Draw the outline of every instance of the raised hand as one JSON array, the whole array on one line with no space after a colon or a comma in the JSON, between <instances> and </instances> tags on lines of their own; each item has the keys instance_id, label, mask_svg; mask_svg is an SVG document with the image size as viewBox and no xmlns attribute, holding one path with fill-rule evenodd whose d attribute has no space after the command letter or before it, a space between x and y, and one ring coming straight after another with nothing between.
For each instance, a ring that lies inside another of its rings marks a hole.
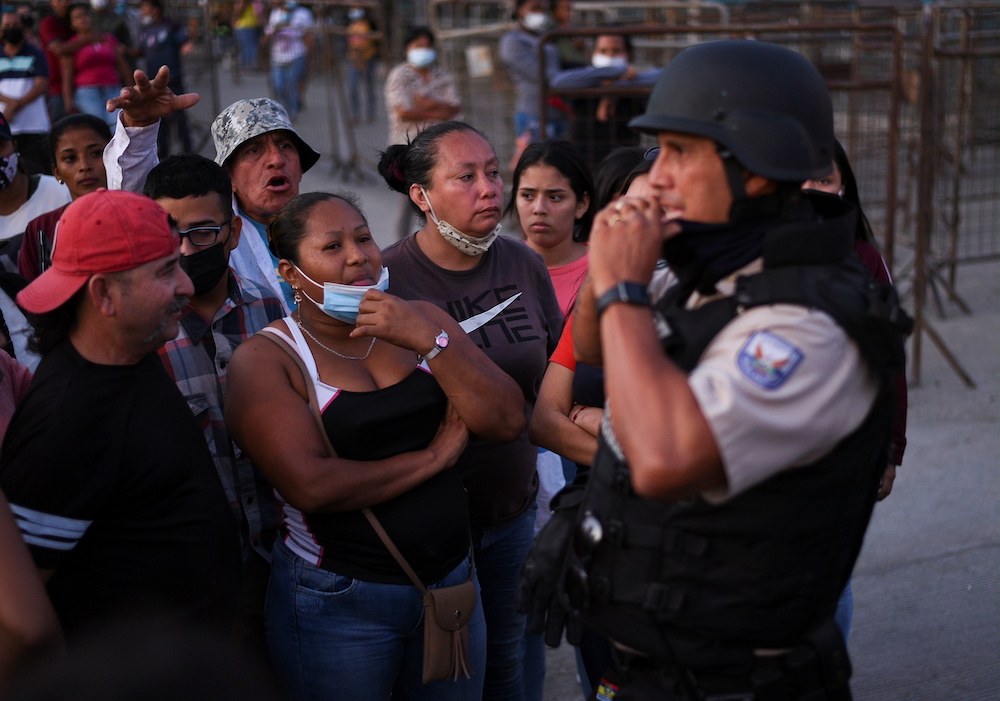
<instances>
[{"instance_id":1,"label":"raised hand","mask_svg":"<svg viewBox=\"0 0 1000 701\"><path fill-rule=\"evenodd\" d=\"M109 113L122 108L122 118L125 126L134 127L149 126L161 118L179 110L188 108L198 103L200 96L195 93L175 94L169 87L169 68L162 66L151 81L142 70L134 70L133 77L136 85L129 87L123 87L119 97L108 100L106 108Z\"/></svg>"}]
</instances>

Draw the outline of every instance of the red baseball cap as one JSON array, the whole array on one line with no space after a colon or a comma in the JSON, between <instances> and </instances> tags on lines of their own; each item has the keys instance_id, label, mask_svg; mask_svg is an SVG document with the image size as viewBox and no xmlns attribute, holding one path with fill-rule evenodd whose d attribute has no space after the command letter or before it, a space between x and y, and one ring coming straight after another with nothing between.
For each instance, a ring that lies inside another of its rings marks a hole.
<instances>
[{"instance_id":1,"label":"red baseball cap","mask_svg":"<svg viewBox=\"0 0 1000 701\"><path fill-rule=\"evenodd\" d=\"M150 198L134 193L103 188L74 200L62 215L56 229L51 266L17 295L17 302L29 312L37 314L49 312L63 305L94 275L128 270L167 256L179 250L179 240L166 212Z\"/></svg>"}]
</instances>

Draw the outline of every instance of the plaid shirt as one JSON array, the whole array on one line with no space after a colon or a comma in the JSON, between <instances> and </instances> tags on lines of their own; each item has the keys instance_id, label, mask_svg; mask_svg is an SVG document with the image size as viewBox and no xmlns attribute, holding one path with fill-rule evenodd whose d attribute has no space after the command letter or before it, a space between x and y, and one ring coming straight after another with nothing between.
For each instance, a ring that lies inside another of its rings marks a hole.
<instances>
[{"instance_id":1,"label":"plaid shirt","mask_svg":"<svg viewBox=\"0 0 1000 701\"><path fill-rule=\"evenodd\" d=\"M210 324L189 305L185 310L177 337L158 350L164 366L176 383L202 428L228 499L240 526L244 563L253 549L269 562L277 522L277 509L271 486L230 438L224 422L224 401L228 368L233 352L240 343L284 314L280 301L259 284L238 278L230 269L228 296Z\"/></svg>"}]
</instances>

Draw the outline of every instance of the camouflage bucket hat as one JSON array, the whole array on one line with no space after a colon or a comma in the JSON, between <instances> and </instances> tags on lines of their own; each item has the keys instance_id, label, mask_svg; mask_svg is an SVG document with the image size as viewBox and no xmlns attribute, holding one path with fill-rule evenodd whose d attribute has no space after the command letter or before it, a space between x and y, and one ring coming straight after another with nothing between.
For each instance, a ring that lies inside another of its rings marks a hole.
<instances>
[{"instance_id":1,"label":"camouflage bucket hat","mask_svg":"<svg viewBox=\"0 0 1000 701\"><path fill-rule=\"evenodd\" d=\"M216 163L223 166L241 144L257 136L279 130L289 131L297 147L303 172L309 170L319 159L320 154L310 147L294 129L284 107L275 101L267 98L254 98L237 101L228 107L214 120L211 129L216 149Z\"/></svg>"}]
</instances>

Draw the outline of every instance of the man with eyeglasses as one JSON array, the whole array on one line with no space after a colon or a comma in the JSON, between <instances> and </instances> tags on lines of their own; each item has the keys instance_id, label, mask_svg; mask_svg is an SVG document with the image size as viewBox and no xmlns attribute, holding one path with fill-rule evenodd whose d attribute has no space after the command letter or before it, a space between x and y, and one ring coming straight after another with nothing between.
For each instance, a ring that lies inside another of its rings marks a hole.
<instances>
[{"instance_id":1,"label":"man with eyeglasses","mask_svg":"<svg viewBox=\"0 0 1000 701\"><path fill-rule=\"evenodd\" d=\"M140 194L102 189L76 199L63 214L54 244L51 266L17 295L18 304L27 311L35 329L34 346L43 356L29 390L11 420L0 460L0 481L71 646L79 635L101 626L116 617L160 613L198 625L231 626L239 573L239 538L200 428L155 353L166 341L174 337L193 285L181 266L177 232L165 210Z\"/></svg>"},{"instance_id":2,"label":"man with eyeglasses","mask_svg":"<svg viewBox=\"0 0 1000 701\"><path fill-rule=\"evenodd\" d=\"M178 335L159 349L160 357L200 424L240 533L243 566L235 632L238 641L255 647L255 652L263 653L263 607L271 548L276 532L276 511L272 487L230 438L224 422L225 387L229 361L239 344L283 314L281 303L262 283L238 276L230 267L232 252L239 246L243 221L233 214L230 177L221 166L199 155L188 154L170 157L151 170L144 191L171 215L181 237L179 266L191 277L194 290L182 312Z\"/></svg>"}]
</instances>

